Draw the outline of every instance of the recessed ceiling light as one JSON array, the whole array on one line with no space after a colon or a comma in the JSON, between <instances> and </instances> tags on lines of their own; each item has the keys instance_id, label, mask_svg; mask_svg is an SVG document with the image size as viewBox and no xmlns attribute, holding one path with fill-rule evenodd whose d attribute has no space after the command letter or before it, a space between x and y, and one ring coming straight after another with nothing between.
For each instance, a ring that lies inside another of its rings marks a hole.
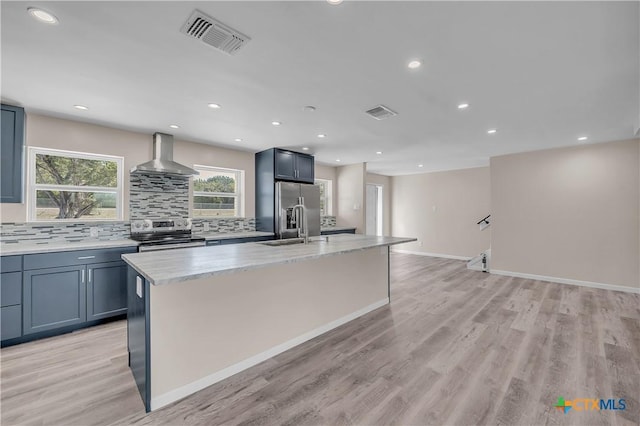
<instances>
[{"instance_id":1,"label":"recessed ceiling light","mask_svg":"<svg viewBox=\"0 0 640 426\"><path fill-rule=\"evenodd\" d=\"M467 103L462 103L457 106L458 109L465 109L469 107L469 104Z\"/></svg>"},{"instance_id":2,"label":"recessed ceiling light","mask_svg":"<svg viewBox=\"0 0 640 426\"><path fill-rule=\"evenodd\" d=\"M339 159L334 160L337 162L341 162L341 160Z\"/></svg>"},{"instance_id":3,"label":"recessed ceiling light","mask_svg":"<svg viewBox=\"0 0 640 426\"><path fill-rule=\"evenodd\" d=\"M272 123L271 124L275 126L280 126L281 124L281 122L277 121L272 121Z\"/></svg>"},{"instance_id":4,"label":"recessed ceiling light","mask_svg":"<svg viewBox=\"0 0 640 426\"><path fill-rule=\"evenodd\" d=\"M381 151L377 151L376 153L377 155L381 155L384 153Z\"/></svg>"},{"instance_id":5,"label":"recessed ceiling light","mask_svg":"<svg viewBox=\"0 0 640 426\"><path fill-rule=\"evenodd\" d=\"M210 108L215 109L219 109L222 107L219 104L215 103L209 103L208 106Z\"/></svg>"},{"instance_id":6,"label":"recessed ceiling light","mask_svg":"<svg viewBox=\"0 0 640 426\"><path fill-rule=\"evenodd\" d=\"M578 141L584 141L588 139L588 137L584 136L580 136L582 137L578 137Z\"/></svg>"},{"instance_id":7,"label":"recessed ceiling light","mask_svg":"<svg viewBox=\"0 0 640 426\"><path fill-rule=\"evenodd\" d=\"M497 131L497 129L490 129L486 132L489 134L495 134Z\"/></svg>"},{"instance_id":8,"label":"recessed ceiling light","mask_svg":"<svg viewBox=\"0 0 640 426\"><path fill-rule=\"evenodd\" d=\"M409 62L407 66L409 67L407 68L414 69L419 68L421 65L421 61L417 60L413 60Z\"/></svg>"},{"instance_id":9,"label":"recessed ceiling light","mask_svg":"<svg viewBox=\"0 0 640 426\"><path fill-rule=\"evenodd\" d=\"M179 129L180 127L180 126L173 124L169 125L170 128L175 129Z\"/></svg>"},{"instance_id":10,"label":"recessed ceiling light","mask_svg":"<svg viewBox=\"0 0 640 426\"><path fill-rule=\"evenodd\" d=\"M74 109L75 108L79 110L87 110L90 109L86 106L82 105L74 105Z\"/></svg>"},{"instance_id":11,"label":"recessed ceiling light","mask_svg":"<svg viewBox=\"0 0 640 426\"><path fill-rule=\"evenodd\" d=\"M51 13L41 9L33 7L29 7L27 10L29 14L41 22L49 24L57 24L59 21L57 17Z\"/></svg>"},{"instance_id":12,"label":"recessed ceiling light","mask_svg":"<svg viewBox=\"0 0 640 426\"><path fill-rule=\"evenodd\" d=\"M235 138L234 141L237 142L242 142L242 139L240 138Z\"/></svg>"},{"instance_id":13,"label":"recessed ceiling light","mask_svg":"<svg viewBox=\"0 0 640 426\"><path fill-rule=\"evenodd\" d=\"M327 0L328 3L332 5L338 5L342 3L344 1L342 0Z\"/></svg>"},{"instance_id":14,"label":"recessed ceiling light","mask_svg":"<svg viewBox=\"0 0 640 426\"><path fill-rule=\"evenodd\" d=\"M310 149L307 147L303 147L302 150L307 151Z\"/></svg>"},{"instance_id":15,"label":"recessed ceiling light","mask_svg":"<svg viewBox=\"0 0 640 426\"><path fill-rule=\"evenodd\" d=\"M419 164L418 166L419 168L423 168L423 164Z\"/></svg>"},{"instance_id":16,"label":"recessed ceiling light","mask_svg":"<svg viewBox=\"0 0 640 426\"><path fill-rule=\"evenodd\" d=\"M317 137L320 138L324 138L327 136L324 134L318 134Z\"/></svg>"}]
</instances>

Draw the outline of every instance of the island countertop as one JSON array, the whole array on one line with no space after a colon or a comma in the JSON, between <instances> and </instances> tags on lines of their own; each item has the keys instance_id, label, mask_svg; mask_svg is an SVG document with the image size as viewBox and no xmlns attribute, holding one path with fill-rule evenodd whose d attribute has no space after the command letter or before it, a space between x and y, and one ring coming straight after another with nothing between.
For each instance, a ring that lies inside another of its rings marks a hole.
<instances>
[{"instance_id":1,"label":"island countertop","mask_svg":"<svg viewBox=\"0 0 640 426\"><path fill-rule=\"evenodd\" d=\"M329 236L326 242L325 237L315 238L308 244L298 244L274 247L258 243L253 243L168 250L126 254L121 257L141 275L154 285L168 284L217 275L312 259L376 247L393 245L416 241L416 238L384 237L342 234Z\"/></svg>"}]
</instances>

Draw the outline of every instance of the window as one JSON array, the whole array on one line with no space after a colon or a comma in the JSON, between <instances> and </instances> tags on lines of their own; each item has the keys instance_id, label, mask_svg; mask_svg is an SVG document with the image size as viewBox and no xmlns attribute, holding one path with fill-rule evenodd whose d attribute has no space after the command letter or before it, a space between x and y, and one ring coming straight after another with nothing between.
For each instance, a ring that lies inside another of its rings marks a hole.
<instances>
[{"instance_id":1,"label":"window","mask_svg":"<svg viewBox=\"0 0 640 426\"><path fill-rule=\"evenodd\" d=\"M30 221L57 220L123 220L122 181L123 158L119 157L31 147L29 153L28 215Z\"/></svg>"},{"instance_id":2,"label":"window","mask_svg":"<svg viewBox=\"0 0 640 426\"><path fill-rule=\"evenodd\" d=\"M193 217L243 217L244 171L240 170L195 165L194 168L201 174L194 177L193 184Z\"/></svg>"},{"instance_id":3,"label":"window","mask_svg":"<svg viewBox=\"0 0 640 426\"><path fill-rule=\"evenodd\" d=\"M320 187L320 202L321 216L332 215L332 180L315 179L314 184Z\"/></svg>"}]
</instances>

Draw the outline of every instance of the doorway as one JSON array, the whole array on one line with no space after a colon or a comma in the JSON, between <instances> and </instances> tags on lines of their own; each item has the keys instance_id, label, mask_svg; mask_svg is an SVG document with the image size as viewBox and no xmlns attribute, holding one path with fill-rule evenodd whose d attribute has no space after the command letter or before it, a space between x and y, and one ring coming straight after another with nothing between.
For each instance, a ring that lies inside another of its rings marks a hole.
<instances>
[{"instance_id":1,"label":"doorway","mask_svg":"<svg viewBox=\"0 0 640 426\"><path fill-rule=\"evenodd\" d=\"M370 235L383 236L383 189L382 185L370 184L366 184L366 234Z\"/></svg>"}]
</instances>

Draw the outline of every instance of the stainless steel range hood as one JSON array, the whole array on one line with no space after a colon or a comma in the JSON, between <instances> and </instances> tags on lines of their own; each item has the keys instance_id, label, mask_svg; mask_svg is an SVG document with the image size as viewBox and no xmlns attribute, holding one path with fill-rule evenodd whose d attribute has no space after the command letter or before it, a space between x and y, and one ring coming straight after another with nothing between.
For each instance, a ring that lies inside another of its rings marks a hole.
<instances>
[{"instance_id":1,"label":"stainless steel range hood","mask_svg":"<svg viewBox=\"0 0 640 426\"><path fill-rule=\"evenodd\" d=\"M153 173L184 176L199 175L198 171L173 161L173 136L168 134L160 133L153 134L153 160L141 164L131 169L131 173Z\"/></svg>"}]
</instances>

